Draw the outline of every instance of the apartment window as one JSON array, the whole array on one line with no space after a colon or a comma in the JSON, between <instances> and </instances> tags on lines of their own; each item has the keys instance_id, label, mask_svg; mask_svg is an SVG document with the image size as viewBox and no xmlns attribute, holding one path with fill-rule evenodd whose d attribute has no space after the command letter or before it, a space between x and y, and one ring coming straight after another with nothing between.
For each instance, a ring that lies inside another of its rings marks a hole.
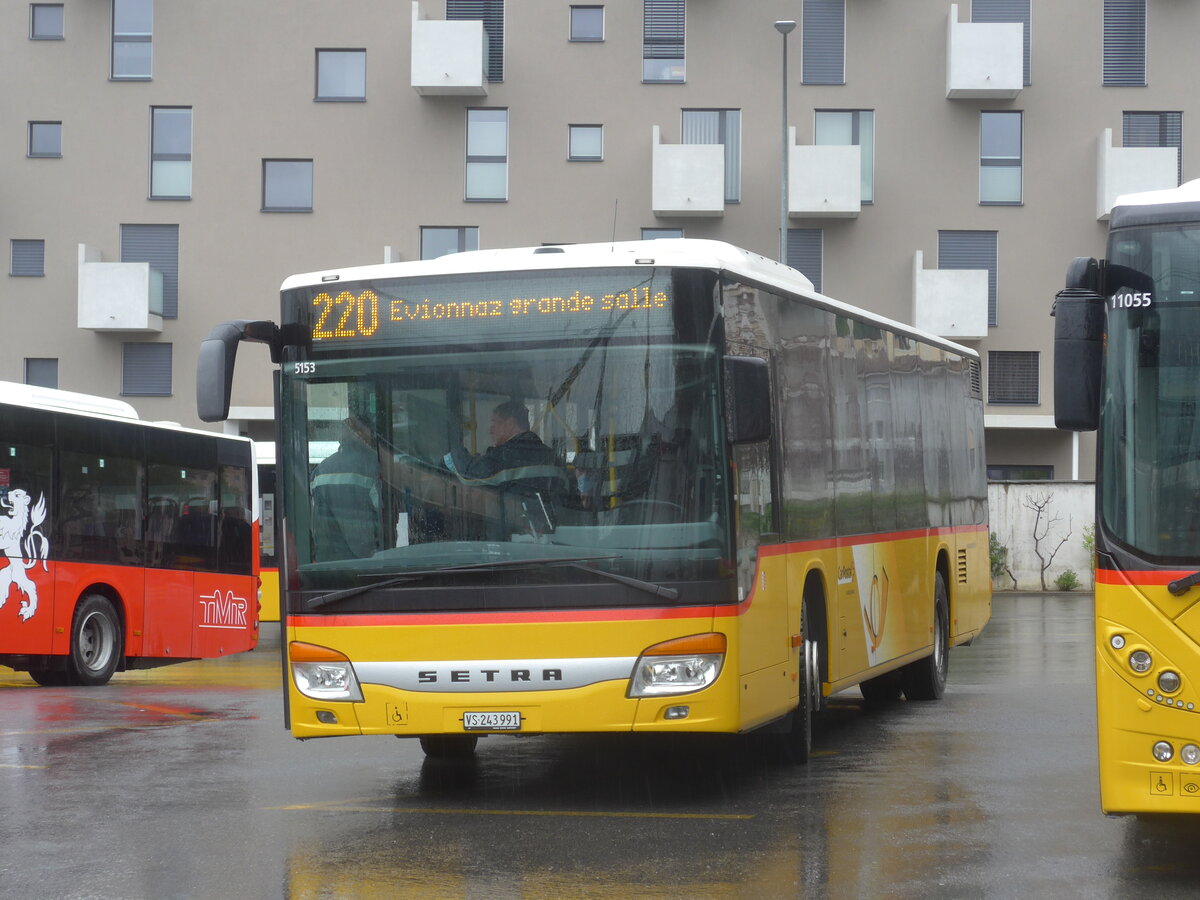
<instances>
[{"instance_id":1,"label":"apartment window","mask_svg":"<svg viewBox=\"0 0 1200 900\"><path fill-rule=\"evenodd\" d=\"M13 239L10 243L10 264L9 275L19 277L44 277L44 240L38 239Z\"/></svg>"},{"instance_id":2,"label":"apartment window","mask_svg":"<svg viewBox=\"0 0 1200 900\"><path fill-rule=\"evenodd\" d=\"M120 253L122 262L144 262L162 274L163 292L161 315L165 318L176 318L178 314L178 237L179 225L146 224L123 224L120 228Z\"/></svg>"},{"instance_id":3,"label":"apartment window","mask_svg":"<svg viewBox=\"0 0 1200 900\"><path fill-rule=\"evenodd\" d=\"M988 403L1000 405L1037 405L1039 401L1039 351L988 351Z\"/></svg>"},{"instance_id":4,"label":"apartment window","mask_svg":"<svg viewBox=\"0 0 1200 900\"><path fill-rule=\"evenodd\" d=\"M570 40L581 42L596 42L604 40L604 6L570 6Z\"/></svg>"},{"instance_id":5,"label":"apartment window","mask_svg":"<svg viewBox=\"0 0 1200 900\"><path fill-rule=\"evenodd\" d=\"M569 159L575 161L599 161L603 159L603 125L569 125Z\"/></svg>"},{"instance_id":6,"label":"apartment window","mask_svg":"<svg viewBox=\"0 0 1200 900\"><path fill-rule=\"evenodd\" d=\"M340 50L326 49L317 49L316 54L316 87L315 100L320 101L365 101L365 81L366 51L361 49Z\"/></svg>"},{"instance_id":7,"label":"apartment window","mask_svg":"<svg viewBox=\"0 0 1200 900\"><path fill-rule=\"evenodd\" d=\"M643 0L643 82L660 83L684 82L685 78L685 32L686 0Z\"/></svg>"},{"instance_id":8,"label":"apartment window","mask_svg":"<svg viewBox=\"0 0 1200 900\"><path fill-rule=\"evenodd\" d=\"M62 154L62 122L30 121L28 132L28 157L59 158Z\"/></svg>"},{"instance_id":9,"label":"apartment window","mask_svg":"<svg viewBox=\"0 0 1200 900\"><path fill-rule=\"evenodd\" d=\"M804 0L802 12L802 84L840 85L845 83L845 0Z\"/></svg>"},{"instance_id":10,"label":"apartment window","mask_svg":"<svg viewBox=\"0 0 1200 900\"><path fill-rule=\"evenodd\" d=\"M982 112L980 120L980 163L979 194L980 202L986 204L1020 204L1022 199L1022 113L1015 111Z\"/></svg>"},{"instance_id":11,"label":"apartment window","mask_svg":"<svg viewBox=\"0 0 1200 900\"><path fill-rule=\"evenodd\" d=\"M58 358L25 358L25 384L54 389L58 388Z\"/></svg>"},{"instance_id":12,"label":"apartment window","mask_svg":"<svg viewBox=\"0 0 1200 900\"><path fill-rule=\"evenodd\" d=\"M153 0L112 0L111 78L116 79L143 80L151 78L152 67Z\"/></svg>"},{"instance_id":13,"label":"apartment window","mask_svg":"<svg viewBox=\"0 0 1200 900\"><path fill-rule=\"evenodd\" d=\"M191 197L192 179L192 109L187 107L151 107L151 163L150 196L156 199L187 199Z\"/></svg>"},{"instance_id":14,"label":"apartment window","mask_svg":"<svg viewBox=\"0 0 1200 900\"><path fill-rule=\"evenodd\" d=\"M478 227L471 226L463 227L422 226L420 230L420 258L424 260L437 258L445 255L479 249L478 234Z\"/></svg>"},{"instance_id":15,"label":"apartment window","mask_svg":"<svg viewBox=\"0 0 1200 900\"><path fill-rule=\"evenodd\" d=\"M860 147L861 173L861 203L873 203L874 110L817 110L815 117L815 132L814 143L818 145L851 145Z\"/></svg>"},{"instance_id":16,"label":"apartment window","mask_svg":"<svg viewBox=\"0 0 1200 900\"><path fill-rule=\"evenodd\" d=\"M446 20L481 20L487 40L487 76L489 82L501 82L504 78L504 0L446 0Z\"/></svg>"},{"instance_id":17,"label":"apartment window","mask_svg":"<svg viewBox=\"0 0 1200 900\"><path fill-rule=\"evenodd\" d=\"M1176 149L1178 165L1177 184L1182 184L1182 113L1178 111L1146 112L1139 111L1123 113L1123 147L1159 148L1171 147Z\"/></svg>"},{"instance_id":18,"label":"apartment window","mask_svg":"<svg viewBox=\"0 0 1200 900\"><path fill-rule=\"evenodd\" d=\"M641 228L641 240L671 239L684 238L684 230L680 228L648 227Z\"/></svg>"},{"instance_id":19,"label":"apartment window","mask_svg":"<svg viewBox=\"0 0 1200 900\"><path fill-rule=\"evenodd\" d=\"M1030 64L1030 42L1031 0L971 0L971 18L974 23L1019 23L1023 25L1023 84L1028 87L1031 83Z\"/></svg>"},{"instance_id":20,"label":"apartment window","mask_svg":"<svg viewBox=\"0 0 1200 900\"><path fill-rule=\"evenodd\" d=\"M1054 467L1050 465L1038 465L990 465L986 467L988 481L1021 481L1054 480Z\"/></svg>"},{"instance_id":21,"label":"apartment window","mask_svg":"<svg viewBox=\"0 0 1200 900\"><path fill-rule=\"evenodd\" d=\"M959 270L965 269L986 270L988 274L988 324L992 327L998 326L997 295L997 233L993 231L946 231L938 232L938 269Z\"/></svg>"},{"instance_id":22,"label":"apartment window","mask_svg":"<svg viewBox=\"0 0 1200 900\"><path fill-rule=\"evenodd\" d=\"M788 265L804 274L813 284L815 290L821 293L823 276L823 229L789 228L787 234L786 255Z\"/></svg>"},{"instance_id":23,"label":"apartment window","mask_svg":"<svg viewBox=\"0 0 1200 900\"><path fill-rule=\"evenodd\" d=\"M30 38L34 40L63 40L65 35L64 26L64 4L53 4L31 3L30 8Z\"/></svg>"},{"instance_id":24,"label":"apartment window","mask_svg":"<svg viewBox=\"0 0 1200 900\"><path fill-rule=\"evenodd\" d=\"M1144 86L1146 82L1146 0L1104 0L1103 17L1103 84L1110 86Z\"/></svg>"},{"instance_id":25,"label":"apartment window","mask_svg":"<svg viewBox=\"0 0 1200 900\"><path fill-rule=\"evenodd\" d=\"M468 109L467 118L466 201L507 201L507 169L508 111L504 109Z\"/></svg>"},{"instance_id":26,"label":"apartment window","mask_svg":"<svg viewBox=\"0 0 1200 900\"><path fill-rule=\"evenodd\" d=\"M681 143L686 144L719 144L724 146L725 202L740 202L740 174L741 160L740 137L740 110L729 109L704 110L700 109L683 109L682 114Z\"/></svg>"},{"instance_id":27,"label":"apartment window","mask_svg":"<svg viewBox=\"0 0 1200 900\"><path fill-rule=\"evenodd\" d=\"M311 212L313 207L313 161L309 159L263 159L263 180L262 211L275 212Z\"/></svg>"},{"instance_id":28,"label":"apartment window","mask_svg":"<svg viewBox=\"0 0 1200 900\"><path fill-rule=\"evenodd\" d=\"M170 396L172 392L172 363L173 345L169 343L140 343L128 342L123 344L121 396Z\"/></svg>"}]
</instances>

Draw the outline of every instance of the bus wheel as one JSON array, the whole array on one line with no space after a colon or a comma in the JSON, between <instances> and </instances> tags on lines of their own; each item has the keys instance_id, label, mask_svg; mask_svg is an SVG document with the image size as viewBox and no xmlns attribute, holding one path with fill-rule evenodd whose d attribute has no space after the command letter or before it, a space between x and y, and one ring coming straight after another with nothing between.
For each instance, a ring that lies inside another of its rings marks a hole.
<instances>
[{"instance_id":1,"label":"bus wheel","mask_svg":"<svg viewBox=\"0 0 1200 900\"><path fill-rule=\"evenodd\" d=\"M465 760L473 757L478 739L477 735L427 735L419 737L420 745L427 758L438 760Z\"/></svg>"},{"instance_id":2,"label":"bus wheel","mask_svg":"<svg viewBox=\"0 0 1200 900\"><path fill-rule=\"evenodd\" d=\"M807 763L811 755L813 732L813 717L820 704L819 643L811 632L807 600L803 600L801 607L801 633L802 637L799 679L799 704L792 714L790 730L785 736L787 744L787 757L794 763Z\"/></svg>"},{"instance_id":3,"label":"bus wheel","mask_svg":"<svg viewBox=\"0 0 1200 900\"><path fill-rule=\"evenodd\" d=\"M73 684L89 686L103 685L108 682L116 669L121 655L121 628L119 619L110 601L100 594L92 594L85 597L78 605L72 627L69 661L69 673Z\"/></svg>"},{"instance_id":4,"label":"bus wheel","mask_svg":"<svg viewBox=\"0 0 1200 900\"><path fill-rule=\"evenodd\" d=\"M70 684L70 675L64 668L38 668L27 671L29 675L38 685L48 687L64 686Z\"/></svg>"},{"instance_id":5,"label":"bus wheel","mask_svg":"<svg viewBox=\"0 0 1200 900\"><path fill-rule=\"evenodd\" d=\"M943 575L939 571L935 577L934 631L932 652L929 657L910 664L904 670L904 693L909 700L920 701L938 700L944 695L948 671L949 629L949 612L948 595Z\"/></svg>"}]
</instances>

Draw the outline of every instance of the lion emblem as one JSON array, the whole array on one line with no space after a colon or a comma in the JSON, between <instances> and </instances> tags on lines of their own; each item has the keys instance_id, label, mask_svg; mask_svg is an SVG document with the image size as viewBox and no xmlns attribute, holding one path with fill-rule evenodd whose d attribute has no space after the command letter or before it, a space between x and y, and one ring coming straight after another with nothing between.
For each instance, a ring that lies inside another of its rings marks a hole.
<instances>
[{"instance_id":1,"label":"lion emblem","mask_svg":"<svg viewBox=\"0 0 1200 900\"><path fill-rule=\"evenodd\" d=\"M30 495L18 487L10 491L7 498L0 498L0 508L9 511L0 517L0 562L7 564L0 570L0 609L6 604L14 586L23 596L18 614L26 622L35 614L37 607L37 586L27 573L40 562L44 570L48 571L47 560L50 542L39 529L46 517L45 495L40 495L36 504L32 504Z\"/></svg>"}]
</instances>

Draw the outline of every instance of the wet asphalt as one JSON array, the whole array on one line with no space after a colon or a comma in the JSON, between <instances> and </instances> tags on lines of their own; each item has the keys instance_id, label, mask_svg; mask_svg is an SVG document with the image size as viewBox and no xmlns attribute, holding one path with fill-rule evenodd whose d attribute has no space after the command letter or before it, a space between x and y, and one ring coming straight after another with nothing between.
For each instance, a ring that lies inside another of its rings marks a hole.
<instances>
[{"instance_id":1,"label":"wet asphalt","mask_svg":"<svg viewBox=\"0 0 1200 900\"><path fill-rule=\"evenodd\" d=\"M102 688L38 688L25 676L0 667L0 898L468 898L1101 897L1200 897L1200 817L1160 820L1104 817L1098 806L1090 594L996 594L992 622L974 646L952 650L950 684L942 702L869 707L850 690L818 718L815 755L807 766L790 765L761 740L742 738L502 737L483 740L474 764L426 763L416 743L384 737L296 742L282 727L278 641L269 624L260 650L241 656L118 675Z\"/></svg>"}]
</instances>

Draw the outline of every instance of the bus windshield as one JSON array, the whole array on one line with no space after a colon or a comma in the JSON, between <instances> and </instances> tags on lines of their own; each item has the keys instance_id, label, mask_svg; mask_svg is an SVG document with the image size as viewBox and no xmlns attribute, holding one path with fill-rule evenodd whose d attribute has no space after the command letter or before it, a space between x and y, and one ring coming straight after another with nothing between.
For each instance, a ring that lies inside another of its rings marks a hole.
<instances>
[{"instance_id":1,"label":"bus windshield","mask_svg":"<svg viewBox=\"0 0 1200 900\"><path fill-rule=\"evenodd\" d=\"M1103 408L1104 424L1100 484L1106 485L1101 502L1103 521L1110 534L1126 546L1155 561L1168 564L1195 561L1200 540L1200 418L1197 408L1196 385L1200 380L1200 227L1188 226L1121 229L1112 235L1107 278L1109 301Z\"/></svg>"},{"instance_id":2,"label":"bus windshield","mask_svg":"<svg viewBox=\"0 0 1200 900\"><path fill-rule=\"evenodd\" d=\"M288 530L295 544L297 586L311 607L331 592L342 592L331 612L364 609L472 608L471 603L504 606L542 605L538 592L498 590L497 585L602 583L608 590L576 593L577 603L658 603L656 589L673 582L719 579L731 557L718 386L718 354L710 346L661 343L615 344L598 339L581 346L518 349L509 344L463 352L320 359L283 379L284 427L292 442L283 452L292 503ZM573 603L558 590L554 603Z\"/></svg>"}]
</instances>

